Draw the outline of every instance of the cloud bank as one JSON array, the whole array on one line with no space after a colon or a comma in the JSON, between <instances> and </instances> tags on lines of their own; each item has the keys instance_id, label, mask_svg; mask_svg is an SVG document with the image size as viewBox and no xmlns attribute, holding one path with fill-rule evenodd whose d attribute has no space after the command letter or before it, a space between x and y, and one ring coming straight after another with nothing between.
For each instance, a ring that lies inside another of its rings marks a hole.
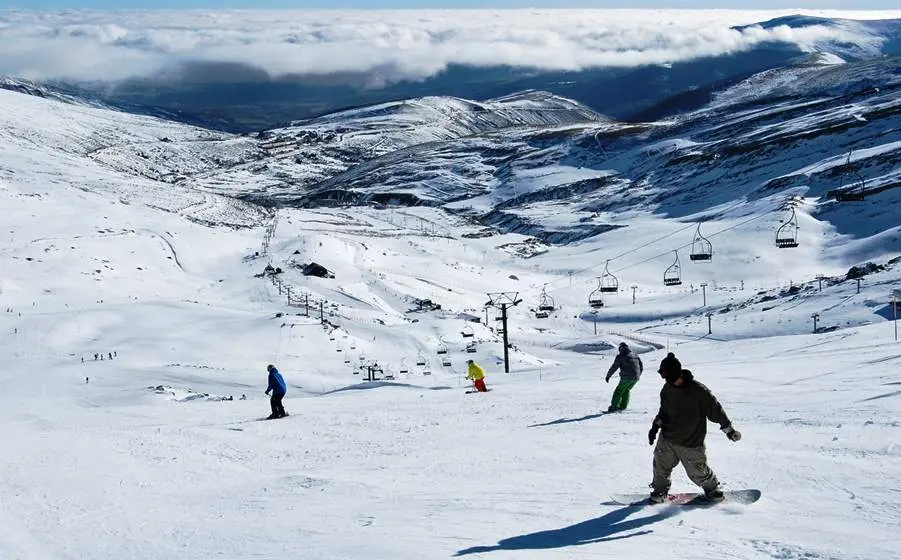
<instances>
[{"instance_id":1,"label":"cloud bank","mask_svg":"<svg viewBox=\"0 0 901 560\"><path fill-rule=\"evenodd\" d=\"M271 77L364 72L385 82L428 78L454 64L477 66L509 65L547 70L580 70L593 67L624 67L670 63L749 50L763 43L777 41L811 51L824 42L844 42L877 52L881 40L850 20L839 25L821 25L732 28L798 12L767 11L583 10L471 11L125 11L121 12L77 11L0 11L0 75L40 80L48 79L117 81L133 77L162 76L197 63L235 64L258 68ZM805 12L809 15L863 19L901 18L901 12Z\"/></svg>"}]
</instances>

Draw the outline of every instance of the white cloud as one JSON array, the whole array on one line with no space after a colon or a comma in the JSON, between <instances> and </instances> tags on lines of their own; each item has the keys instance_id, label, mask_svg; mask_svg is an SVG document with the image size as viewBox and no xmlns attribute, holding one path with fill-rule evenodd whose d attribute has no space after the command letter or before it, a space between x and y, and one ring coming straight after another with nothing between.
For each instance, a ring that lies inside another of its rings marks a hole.
<instances>
[{"instance_id":1,"label":"white cloud","mask_svg":"<svg viewBox=\"0 0 901 560\"><path fill-rule=\"evenodd\" d=\"M110 81L153 74L187 61L232 62L255 66L274 76L289 74L326 74L336 72L383 72L385 80L416 79L431 76L452 64L529 66L544 69L575 70L600 66L632 66L667 63L747 50L767 41L778 41L809 49L824 41L844 41L875 49L879 41L853 23L837 27L823 26L732 29L734 25L745 25L796 12L757 11L593 10L520 10L512 11L317 11L295 12L265 11L200 11L58 12L14 11L0 12L0 74L37 79L57 78ZM863 19L901 18L901 12L849 12L805 11L809 15Z\"/></svg>"}]
</instances>

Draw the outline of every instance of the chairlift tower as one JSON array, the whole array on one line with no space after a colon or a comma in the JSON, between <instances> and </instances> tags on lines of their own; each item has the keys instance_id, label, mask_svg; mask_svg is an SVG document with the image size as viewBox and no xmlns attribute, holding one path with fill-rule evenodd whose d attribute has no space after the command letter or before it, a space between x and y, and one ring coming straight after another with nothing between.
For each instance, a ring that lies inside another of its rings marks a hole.
<instances>
[{"instance_id":1,"label":"chairlift tower","mask_svg":"<svg viewBox=\"0 0 901 560\"><path fill-rule=\"evenodd\" d=\"M498 293L488 293L489 300L485 305L500 309L503 332L504 361L505 373L509 373L509 366L508 315L507 311L509 307L515 306L523 301L518 296L518 292L500 292Z\"/></svg>"}]
</instances>

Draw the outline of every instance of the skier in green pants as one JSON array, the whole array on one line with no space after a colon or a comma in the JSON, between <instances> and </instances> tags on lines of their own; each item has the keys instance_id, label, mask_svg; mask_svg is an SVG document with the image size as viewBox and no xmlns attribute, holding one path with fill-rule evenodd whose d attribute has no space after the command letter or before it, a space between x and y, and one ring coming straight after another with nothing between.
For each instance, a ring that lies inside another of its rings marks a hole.
<instances>
[{"instance_id":1,"label":"skier in green pants","mask_svg":"<svg viewBox=\"0 0 901 560\"><path fill-rule=\"evenodd\" d=\"M609 383L610 379L619 368L620 374L620 381L615 389L612 397L611 404L606 412L614 412L625 410L628 406L631 389L637 384L643 370L643 364L640 358L632 352L631 348L625 342L619 343L619 351L612 365L609 369L606 376L605 381Z\"/></svg>"}]
</instances>

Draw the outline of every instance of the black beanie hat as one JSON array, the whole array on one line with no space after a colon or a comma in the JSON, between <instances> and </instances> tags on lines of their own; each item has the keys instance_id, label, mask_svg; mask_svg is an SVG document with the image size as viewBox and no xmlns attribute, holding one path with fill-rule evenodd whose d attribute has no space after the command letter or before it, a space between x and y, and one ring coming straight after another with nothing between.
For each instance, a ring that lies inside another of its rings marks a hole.
<instances>
[{"instance_id":1,"label":"black beanie hat","mask_svg":"<svg viewBox=\"0 0 901 560\"><path fill-rule=\"evenodd\" d=\"M659 367L658 372L664 379L671 382L676 380L681 374L682 368L681 363L671 351L661 362Z\"/></svg>"}]
</instances>

